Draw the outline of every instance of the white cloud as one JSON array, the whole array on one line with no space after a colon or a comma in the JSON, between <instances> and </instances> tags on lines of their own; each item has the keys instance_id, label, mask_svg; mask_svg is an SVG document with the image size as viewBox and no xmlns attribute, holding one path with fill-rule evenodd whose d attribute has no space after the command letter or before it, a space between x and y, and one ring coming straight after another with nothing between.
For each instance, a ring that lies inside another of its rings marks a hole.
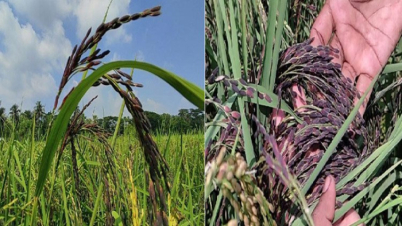
<instances>
[{"instance_id":1,"label":"white cloud","mask_svg":"<svg viewBox=\"0 0 402 226\"><path fill-rule=\"evenodd\" d=\"M103 20L107 7L109 6L110 0L80 0L77 5L74 6L73 12L76 17L78 22L77 29L77 35L79 39L83 38L89 28L92 27L92 31L96 30L99 25ZM127 10L129 7L130 0L118 0L120 1L115 1L111 4L107 15L106 22L110 21L116 17L122 16L128 13ZM126 42L130 42L132 38L126 31L123 26L118 29L111 32L106 35L106 43L109 44L114 43L118 41Z\"/></svg>"},{"instance_id":2,"label":"white cloud","mask_svg":"<svg viewBox=\"0 0 402 226\"><path fill-rule=\"evenodd\" d=\"M119 54L115 53L113 53L113 56L111 61L117 61L121 59L121 56Z\"/></svg>"},{"instance_id":3,"label":"white cloud","mask_svg":"<svg viewBox=\"0 0 402 226\"><path fill-rule=\"evenodd\" d=\"M69 16L75 15L77 22L77 29L76 34L78 39L82 39L88 30L88 29L92 27L92 34L102 21L111 0L27 0L6 0L9 2L19 15L25 16L32 25L42 30L54 29L55 24L59 23ZM122 16L128 13L127 9L129 8L130 0L120 0L116 1L113 1L108 11L106 22L118 17ZM106 44L111 44L119 41L127 43L132 41L132 37L123 27L108 33L105 37Z\"/></svg>"},{"instance_id":4,"label":"white cloud","mask_svg":"<svg viewBox=\"0 0 402 226\"><path fill-rule=\"evenodd\" d=\"M109 45L113 44L119 41L123 42L124 43L128 43L132 41L132 36L128 34L124 28L125 27L120 27L120 28L107 33L105 36L106 40L106 44ZM123 15L122 13L121 15Z\"/></svg>"},{"instance_id":5,"label":"white cloud","mask_svg":"<svg viewBox=\"0 0 402 226\"><path fill-rule=\"evenodd\" d=\"M21 24L18 19L7 2L0 2L0 41L1 45L0 54L0 96L3 104L9 106L22 100L22 97L28 103L36 101L41 98L55 95L57 88L55 81L51 74L62 69L71 50L71 43L65 36L61 21L55 21L50 25L52 28L39 33L35 31L30 23Z\"/></svg>"},{"instance_id":6,"label":"white cloud","mask_svg":"<svg viewBox=\"0 0 402 226\"><path fill-rule=\"evenodd\" d=\"M25 16L34 26L44 30L50 29L54 27L54 23L59 23L63 19L70 13L73 8L73 2L68 0L15 0L8 0L8 1L16 11L18 13Z\"/></svg>"},{"instance_id":7,"label":"white cloud","mask_svg":"<svg viewBox=\"0 0 402 226\"><path fill-rule=\"evenodd\" d=\"M189 102L186 98L182 97L181 97L180 101L179 101L176 109L186 109L197 108L196 106ZM178 112L173 113L176 114L178 114Z\"/></svg>"},{"instance_id":8,"label":"white cloud","mask_svg":"<svg viewBox=\"0 0 402 226\"><path fill-rule=\"evenodd\" d=\"M170 113L168 109L164 104L157 102L156 101L149 98L147 98L145 102L143 104L143 109L147 111L155 112L159 114L166 113Z\"/></svg>"},{"instance_id":9,"label":"white cloud","mask_svg":"<svg viewBox=\"0 0 402 226\"><path fill-rule=\"evenodd\" d=\"M145 56L143 52L139 50L135 53L135 54L134 58L138 61L145 61Z\"/></svg>"},{"instance_id":10,"label":"white cloud","mask_svg":"<svg viewBox=\"0 0 402 226\"><path fill-rule=\"evenodd\" d=\"M98 117L109 116L118 116L120 111L121 105L123 100L117 92L113 90L110 86L101 86L95 87L91 87L89 91L85 95L79 105L81 108L89 102L93 97L98 96L92 103L85 113L88 116L97 115ZM130 115L126 108L123 113L124 117Z\"/></svg>"}]
</instances>

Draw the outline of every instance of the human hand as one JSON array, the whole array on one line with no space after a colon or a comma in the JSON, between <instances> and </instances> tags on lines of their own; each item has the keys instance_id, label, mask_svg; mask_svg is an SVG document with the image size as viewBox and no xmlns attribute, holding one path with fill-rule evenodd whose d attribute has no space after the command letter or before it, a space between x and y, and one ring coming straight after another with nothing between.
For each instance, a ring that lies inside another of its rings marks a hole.
<instances>
[{"instance_id":1,"label":"human hand","mask_svg":"<svg viewBox=\"0 0 402 226\"><path fill-rule=\"evenodd\" d=\"M340 51L339 58L334 60L334 62L341 64L343 75L355 82L358 91L362 96L376 75L381 72L394 48L401 36L402 26L402 1L398 0L328 0L319 14L312 27L310 37L315 39L312 45L324 45L329 44ZM362 116L364 113L371 91L370 91L359 111ZM332 39L330 43L332 33L335 33Z\"/></svg>"},{"instance_id":2,"label":"human hand","mask_svg":"<svg viewBox=\"0 0 402 226\"><path fill-rule=\"evenodd\" d=\"M323 193L319 201L319 202L314 210L312 215L315 226L349 226L359 220L360 220L360 217L355 210L351 209L341 218L336 222L334 224L332 223L334 218L335 212L336 197L335 182L334 178L332 176L328 176L325 181L323 188ZM360 224L362 226L365 224Z\"/></svg>"},{"instance_id":3,"label":"human hand","mask_svg":"<svg viewBox=\"0 0 402 226\"><path fill-rule=\"evenodd\" d=\"M356 84L356 88L362 96L374 78L383 68L401 36L402 28L402 1L396 0L327 0L323 8L316 19L311 30L310 38L314 38L312 45L325 45L329 44L340 51L339 58L333 59L334 63L339 63L342 67L342 74ZM296 109L306 104L306 98L303 89L300 94L296 84L291 88L297 95L293 102ZM280 124L285 115L283 111L275 109L273 112L276 126ZM359 110L360 114L363 115L371 92L370 90ZM356 96L355 102L359 101Z\"/></svg>"}]
</instances>

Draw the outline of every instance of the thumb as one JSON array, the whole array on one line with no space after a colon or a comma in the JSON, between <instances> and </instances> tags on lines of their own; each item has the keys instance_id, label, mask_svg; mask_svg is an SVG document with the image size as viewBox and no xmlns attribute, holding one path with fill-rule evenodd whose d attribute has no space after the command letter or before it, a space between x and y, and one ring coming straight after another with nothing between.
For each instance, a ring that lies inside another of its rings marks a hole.
<instances>
[{"instance_id":1,"label":"thumb","mask_svg":"<svg viewBox=\"0 0 402 226\"><path fill-rule=\"evenodd\" d=\"M332 222L334 218L335 212L335 205L336 197L335 182L334 178L332 176L328 176L325 181L322 192L323 192L318 204L314 210L312 215L315 225L324 226L332 226Z\"/></svg>"}]
</instances>

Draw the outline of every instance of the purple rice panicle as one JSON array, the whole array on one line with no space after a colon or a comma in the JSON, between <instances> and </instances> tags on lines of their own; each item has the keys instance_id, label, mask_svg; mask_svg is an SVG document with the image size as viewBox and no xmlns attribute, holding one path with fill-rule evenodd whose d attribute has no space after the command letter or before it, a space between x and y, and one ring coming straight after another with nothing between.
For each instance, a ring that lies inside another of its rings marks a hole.
<instances>
[{"instance_id":1,"label":"purple rice panicle","mask_svg":"<svg viewBox=\"0 0 402 226\"><path fill-rule=\"evenodd\" d=\"M133 83L129 78L125 81L119 79L113 78L114 76L105 75L104 78L110 85L123 99L127 109L133 118L137 137L141 144L144 154L146 160L149 165L148 173L150 174L150 179L149 190L156 194L156 195L149 197L152 204L152 211L150 215L150 221L157 225L167 225L167 207L163 187L169 192L170 190L168 182L168 164L160 153L157 145L151 135L151 125L143 110L141 102L133 93L130 85L140 87L137 83ZM132 78L123 72L119 70L115 72L124 77ZM119 85L119 83L125 85L128 91L123 90ZM165 185L162 186L159 181L163 179Z\"/></svg>"},{"instance_id":2,"label":"purple rice panicle","mask_svg":"<svg viewBox=\"0 0 402 226\"><path fill-rule=\"evenodd\" d=\"M72 53L68 59L65 68L59 87L58 93L55 99L54 110L57 108L60 95L63 89L67 83L75 73L93 69L93 67L98 65L102 62L100 60L110 53L109 49L101 53L100 54L100 49L95 50L94 53L88 56L81 59L83 54L90 49L95 45L99 43L102 38L108 31L119 28L122 24L142 18L150 16L158 16L162 13L160 11L161 7L157 6L139 13L118 17L107 23L100 24L93 35L89 37L92 29L90 28L87 32L84 38L79 46L76 45L73 49Z\"/></svg>"},{"instance_id":3,"label":"purple rice panicle","mask_svg":"<svg viewBox=\"0 0 402 226\"><path fill-rule=\"evenodd\" d=\"M294 112L303 120L303 124L298 124L293 117L286 117L278 127L271 127L270 133L274 134L280 148L286 145L281 154L292 175L297 179L301 186L304 185L338 131L354 107L353 101L355 97L359 96L357 91L349 79L345 78L341 72L341 66L331 61L334 57L338 57L339 51L327 46L320 46L314 47L310 45L312 40L307 41L290 47L282 52L278 65L278 71L275 91L289 106L293 106L293 101L297 94L291 90L292 84L297 84L300 91L304 90L307 106ZM319 198L326 176L333 175L337 183L352 170L367 158L373 149L372 145L368 141L368 135L364 119L358 114L337 147L336 152L332 155L313 186L306 196L307 201L309 205ZM278 222L284 213L287 217L288 224L292 216L299 213L289 213L293 201L282 197L288 197L286 186L282 183L278 183L280 178L266 173L269 167L261 160L259 166L259 186L263 191L269 202L274 204L277 208L274 213ZM352 181L336 192L338 195L345 194L354 194L366 186L354 187ZM261 159L264 159L267 154L272 155L273 150L269 145L265 145ZM362 143L357 143L358 139L362 139ZM343 203L338 203L339 208Z\"/></svg>"}]
</instances>

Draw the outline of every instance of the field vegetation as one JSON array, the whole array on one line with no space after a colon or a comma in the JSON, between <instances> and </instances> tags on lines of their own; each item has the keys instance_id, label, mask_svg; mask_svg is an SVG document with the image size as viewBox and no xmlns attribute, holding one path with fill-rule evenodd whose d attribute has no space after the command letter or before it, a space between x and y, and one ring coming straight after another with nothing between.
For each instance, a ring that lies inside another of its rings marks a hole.
<instances>
[{"instance_id":1,"label":"field vegetation","mask_svg":"<svg viewBox=\"0 0 402 226\"><path fill-rule=\"evenodd\" d=\"M118 135L111 158L115 164L112 169L116 177L107 172L110 166L101 143L94 141L87 141L85 132L78 140L77 161L80 184L77 191L74 182L74 171L71 161L71 150L69 146L64 152L64 157L61 158L57 172L52 171L45 186L45 195L41 195L41 204L37 225L88 225L94 215L93 225L147 225L147 198L149 194L144 170L147 164L142 154L140 143L134 139L136 130L129 124L122 134ZM198 130L181 133L173 131L167 134L160 133L155 131L154 139L169 166L169 176L172 190L168 196L168 218L171 225L202 225L203 219L203 131ZM45 144L44 138L32 139L32 120L30 130L22 135L21 131L7 132L10 136L3 136L0 142L0 158L1 198L0 225L18 225L28 220L31 212L27 194L34 192L35 182L38 176L40 157ZM98 212L93 212L97 198L98 192L101 196L98 200ZM100 187L104 182L108 187ZM22 120L21 123L28 123L28 120ZM9 119L5 122L10 123Z\"/></svg>"}]
</instances>

